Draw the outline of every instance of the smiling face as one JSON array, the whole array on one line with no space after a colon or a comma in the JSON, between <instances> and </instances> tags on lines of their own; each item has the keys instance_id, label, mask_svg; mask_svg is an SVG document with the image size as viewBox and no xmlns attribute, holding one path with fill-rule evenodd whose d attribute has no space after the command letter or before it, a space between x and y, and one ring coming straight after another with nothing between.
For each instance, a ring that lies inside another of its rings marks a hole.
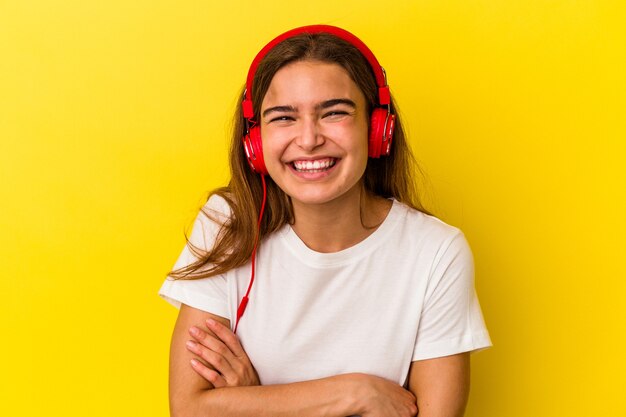
<instances>
[{"instance_id":1,"label":"smiling face","mask_svg":"<svg viewBox=\"0 0 626 417\"><path fill-rule=\"evenodd\" d=\"M337 64L314 61L297 61L280 69L273 78L261 106L261 131L264 158L269 174L281 189L291 197L295 209L300 204L322 204L344 200L359 199L359 189L368 158L368 118L364 96L345 70Z\"/></svg>"}]
</instances>

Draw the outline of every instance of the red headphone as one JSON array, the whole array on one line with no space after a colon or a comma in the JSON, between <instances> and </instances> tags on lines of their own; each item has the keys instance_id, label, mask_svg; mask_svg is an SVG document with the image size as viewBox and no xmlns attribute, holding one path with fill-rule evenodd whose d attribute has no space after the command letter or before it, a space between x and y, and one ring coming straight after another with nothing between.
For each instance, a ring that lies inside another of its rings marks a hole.
<instances>
[{"instance_id":1,"label":"red headphone","mask_svg":"<svg viewBox=\"0 0 626 417\"><path fill-rule=\"evenodd\" d=\"M373 110L370 120L368 151L368 156L372 158L389 155L395 123L395 115L391 113L389 85L387 85L385 72L369 48L359 39L349 32L337 27L325 25L312 25L293 29L280 35L267 44L257 55L251 65L248 73L242 106L244 118L248 127L243 139L244 147L248 161L252 169L259 174L264 175L268 174L264 161L260 128L254 120L254 112L251 97L254 76L260 63L270 50L283 41L301 34L310 34L327 33L346 41L358 49L367 60L374 73L378 89L378 107Z\"/></svg>"},{"instance_id":2,"label":"red headphone","mask_svg":"<svg viewBox=\"0 0 626 417\"><path fill-rule=\"evenodd\" d=\"M373 70L378 88L378 105L371 114L369 133L368 156L374 158L389 155L395 123L395 115L391 113L391 100L384 70L368 47L354 35L340 28L324 25L313 25L293 29L278 36L264 47L257 55L253 61L249 70L242 104L243 110L243 115L246 120L247 131L243 139L244 149L249 163L253 171L261 175L263 190L263 198L258 220L258 227L259 231L266 200L266 191L265 176L268 172L264 161L260 128L254 120L254 111L251 98L253 79L259 64L269 51L281 42L289 38L302 34L328 33L346 41L358 49L367 60ZM255 276L255 264L258 241L258 233L251 257L251 278L247 290L238 307L234 330L236 334L240 320L246 309Z\"/></svg>"}]
</instances>

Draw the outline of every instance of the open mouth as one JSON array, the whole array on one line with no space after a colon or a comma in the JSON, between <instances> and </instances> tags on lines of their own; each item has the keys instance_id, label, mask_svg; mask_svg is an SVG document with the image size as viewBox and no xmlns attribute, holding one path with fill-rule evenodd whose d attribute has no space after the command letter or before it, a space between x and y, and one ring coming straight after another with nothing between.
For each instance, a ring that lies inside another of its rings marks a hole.
<instances>
[{"instance_id":1,"label":"open mouth","mask_svg":"<svg viewBox=\"0 0 626 417\"><path fill-rule=\"evenodd\" d=\"M324 159L312 160L296 160L291 163L292 167L298 172L307 173L314 173L323 172L328 170L334 166L338 159L336 158L322 158Z\"/></svg>"}]
</instances>

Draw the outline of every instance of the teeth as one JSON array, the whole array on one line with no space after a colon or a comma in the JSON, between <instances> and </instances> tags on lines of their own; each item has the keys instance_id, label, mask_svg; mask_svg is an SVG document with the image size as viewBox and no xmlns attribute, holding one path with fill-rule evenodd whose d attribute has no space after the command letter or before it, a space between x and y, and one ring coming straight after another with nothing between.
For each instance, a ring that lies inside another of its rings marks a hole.
<instances>
[{"instance_id":1,"label":"teeth","mask_svg":"<svg viewBox=\"0 0 626 417\"><path fill-rule=\"evenodd\" d=\"M331 167L335 164L336 160L337 159L331 158L322 159L313 161L308 160L304 161L294 161L293 165L296 170L300 172L321 172Z\"/></svg>"}]
</instances>

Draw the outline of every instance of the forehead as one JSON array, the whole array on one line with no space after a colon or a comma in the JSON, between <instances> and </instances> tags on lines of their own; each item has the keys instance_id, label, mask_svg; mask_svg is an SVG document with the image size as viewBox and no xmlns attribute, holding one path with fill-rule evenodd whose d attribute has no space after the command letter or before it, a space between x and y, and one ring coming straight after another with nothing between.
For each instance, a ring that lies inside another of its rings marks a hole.
<instances>
[{"instance_id":1,"label":"forehead","mask_svg":"<svg viewBox=\"0 0 626 417\"><path fill-rule=\"evenodd\" d=\"M277 71L272 80L263 101L261 108L277 105L298 105L315 104L327 100L339 98L347 98L353 100L357 105L365 102L364 95L345 69L338 64L315 61L298 61L287 65Z\"/></svg>"}]
</instances>

